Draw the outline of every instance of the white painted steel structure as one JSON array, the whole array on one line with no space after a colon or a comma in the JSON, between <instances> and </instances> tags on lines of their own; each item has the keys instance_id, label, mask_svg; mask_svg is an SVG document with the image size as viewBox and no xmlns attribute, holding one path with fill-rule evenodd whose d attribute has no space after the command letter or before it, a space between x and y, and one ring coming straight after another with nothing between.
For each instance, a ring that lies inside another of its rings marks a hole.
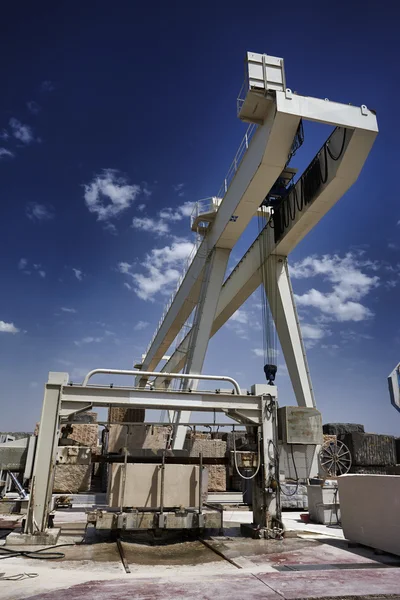
<instances>
[{"instance_id":1,"label":"white painted steel structure","mask_svg":"<svg viewBox=\"0 0 400 600\"><path fill-rule=\"evenodd\" d=\"M97 369L89 373L81 386L70 385L67 373L51 373L45 391L28 513L25 528L27 535L46 531L60 426L61 422L94 406L114 406L154 408L173 412L175 426L174 448L182 447L185 430L178 424L189 422L191 411L220 411L241 424L262 430L262 467L254 480L254 522L268 529L275 515L275 500L280 497L273 488L277 481L275 449L277 445L277 389L272 385L259 395L242 395L236 381L229 377L205 376L201 374L209 340L259 286L264 285L298 404L314 411L315 401L288 271L287 256L356 180L371 149L378 131L375 114L364 106L356 107L293 94L286 86L283 59L248 52L244 98L239 103L239 117L251 124L218 193L212 200L213 211L195 215L203 237L188 260L186 269L145 353L140 371L120 371ZM287 167L302 118L337 127L279 206L275 206L270 220L230 275L224 280L227 263L232 249L282 173L293 175ZM136 377L135 387L109 387L88 385L89 378L97 373L112 373ZM197 382L204 379L222 379L231 383L236 393L197 392ZM159 372L154 370L193 312L193 325ZM181 378L181 389L177 391L169 388L171 379Z\"/></svg>"},{"instance_id":2,"label":"white painted steel structure","mask_svg":"<svg viewBox=\"0 0 400 600\"><path fill-rule=\"evenodd\" d=\"M203 240L192 256L174 294L169 303L143 359L142 370L154 370L187 320L195 305L200 315L162 369L166 372L183 370L200 373L209 340L263 282L263 271L267 270L271 278L265 284L268 299L277 298L277 302L269 302L297 401L300 406L313 407L315 403L311 380L288 272L287 257L295 247L356 181L371 149L378 131L376 115L365 106L357 107L294 94L286 86L283 59L248 52L244 96L238 103L239 118L251 123L213 205L216 213L212 219L208 208L202 226ZM220 274L232 249L278 178L284 170L301 120L309 120L334 126L335 130L293 187L289 201L295 207L295 198L302 198L314 172L319 169L319 184L314 186L300 210L294 210L293 218L285 219L285 206L273 216L275 230L267 226L260 234L224 283ZM167 387L170 381L166 375L155 380L156 387ZM176 434L175 447L180 447L185 435L183 431ZM137 384L143 386L147 380L145 376L137 378ZM196 214L197 222L201 223L201 214ZM187 422L190 414L180 416Z\"/></svg>"},{"instance_id":3,"label":"white painted steel structure","mask_svg":"<svg viewBox=\"0 0 400 600\"><path fill-rule=\"evenodd\" d=\"M120 371L109 369L96 369L87 374L82 385L71 385L68 373L50 372L48 381L45 388L31 488L31 492L24 530L27 543L46 543L46 535L51 504L54 474L61 424L73 419L74 414L86 411L96 406L103 407L135 407L181 411L213 411L222 412L241 424L259 428L262 439L262 459L264 467L254 485L254 520L261 528L272 528L272 521L275 517L276 492L269 490L271 476L275 476L275 449L277 445L276 401L277 391L275 386L261 386L260 390L268 387L268 393L259 396L239 394L240 389L236 381L229 377L199 375L199 379L224 380L233 384L236 393L211 392L169 391L154 390L130 387L109 387L88 385L89 379L97 373L106 373L135 376L138 371ZM180 377L180 374L170 373L169 377ZM275 443L270 449L270 439Z\"/></svg>"},{"instance_id":4,"label":"white painted steel structure","mask_svg":"<svg viewBox=\"0 0 400 600\"><path fill-rule=\"evenodd\" d=\"M390 374L388 378L388 383L390 396L392 405L400 412L400 362Z\"/></svg>"}]
</instances>

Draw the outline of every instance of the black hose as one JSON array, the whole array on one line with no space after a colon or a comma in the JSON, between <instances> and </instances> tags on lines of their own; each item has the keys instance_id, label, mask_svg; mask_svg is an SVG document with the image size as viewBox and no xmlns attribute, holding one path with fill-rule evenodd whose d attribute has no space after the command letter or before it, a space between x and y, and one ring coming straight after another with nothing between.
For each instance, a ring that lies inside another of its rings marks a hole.
<instances>
[{"instance_id":1,"label":"black hose","mask_svg":"<svg viewBox=\"0 0 400 600\"><path fill-rule=\"evenodd\" d=\"M299 479L296 465L294 457L293 446L293 444L290 444L291 450L292 459L294 467L296 478L296 487L294 491L295 492L290 493L284 492L281 487L281 484L280 486L280 490L285 496L289 497L293 496L298 492L299 484Z\"/></svg>"},{"instance_id":2,"label":"black hose","mask_svg":"<svg viewBox=\"0 0 400 600\"><path fill-rule=\"evenodd\" d=\"M341 156L343 152L345 144L346 139L346 135L347 131L346 128L344 128L343 133L342 145L338 155L336 156L334 156L329 147L329 145L327 142L326 147L327 151L330 157L333 161L338 161Z\"/></svg>"},{"instance_id":3,"label":"black hose","mask_svg":"<svg viewBox=\"0 0 400 600\"><path fill-rule=\"evenodd\" d=\"M20 550L16 550L4 547L5 546L0 547L0 560L3 559L17 557L24 557L32 559L55 560L65 558L65 554L61 552L49 552L49 550L62 547L69 546L74 546L77 544L71 543L67 544L64 544L52 546L32 551Z\"/></svg>"}]
</instances>

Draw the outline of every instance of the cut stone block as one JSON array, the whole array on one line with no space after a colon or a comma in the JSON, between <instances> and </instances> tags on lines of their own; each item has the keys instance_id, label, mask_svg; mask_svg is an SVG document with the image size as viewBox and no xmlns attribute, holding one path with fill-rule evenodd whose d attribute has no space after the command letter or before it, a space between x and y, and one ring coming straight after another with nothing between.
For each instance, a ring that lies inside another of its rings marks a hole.
<instances>
[{"instance_id":1,"label":"cut stone block","mask_svg":"<svg viewBox=\"0 0 400 600\"><path fill-rule=\"evenodd\" d=\"M123 474L125 465L115 463L111 465L108 495L108 503L111 508L116 508L120 506L142 508L159 508L161 501L161 466L153 464L127 463L126 468L125 490L123 482ZM199 503L199 466L166 464L164 480L164 507L197 507ZM204 502L207 496L207 472L204 468L202 482Z\"/></svg>"},{"instance_id":2,"label":"cut stone block","mask_svg":"<svg viewBox=\"0 0 400 600\"><path fill-rule=\"evenodd\" d=\"M345 475L338 478L342 526L345 537L349 540L400 556L400 522L399 515L400 477L395 475Z\"/></svg>"},{"instance_id":3,"label":"cut stone block","mask_svg":"<svg viewBox=\"0 0 400 600\"><path fill-rule=\"evenodd\" d=\"M226 467L223 465L207 465L208 477L208 490L215 492L222 491L220 492L226 491Z\"/></svg>"},{"instance_id":4,"label":"cut stone block","mask_svg":"<svg viewBox=\"0 0 400 600\"><path fill-rule=\"evenodd\" d=\"M91 465L68 464L55 466L55 474L53 488L53 492L58 493L76 493L89 491L91 482Z\"/></svg>"}]
</instances>

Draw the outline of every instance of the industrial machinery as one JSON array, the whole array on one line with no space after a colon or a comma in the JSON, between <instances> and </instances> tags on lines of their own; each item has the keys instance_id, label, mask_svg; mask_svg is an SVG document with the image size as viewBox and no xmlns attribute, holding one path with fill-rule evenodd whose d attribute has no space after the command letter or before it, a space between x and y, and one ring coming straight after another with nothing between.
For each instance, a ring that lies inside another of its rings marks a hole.
<instances>
[{"instance_id":1,"label":"industrial machinery","mask_svg":"<svg viewBox=\"0 0 400 600\"><path fill-rule=\"evenodd\" d=\"M316 408L314 395L288 270L288 255L356 181L378 133L376 115L364 105L360 107L298 95L287 88L283 58L247 52L245 66L245 81L238 102L238 117L249 126L218 192L207 202L196 205L190 228L197 233L196 244L141 362L132 372L97 369L88 374L81 385L71 385L67 373L50 373L46 386L25 533L27 541L43 540L47 529L54 466L61 423L73 420L75 414L95 406L157 408L168 414L173 431L171 453L182 450L192 411L220 413L253 434L258 460L252 471L254 527L266 536L275 536L280 527L279 485L282 472L300 469L305 478L318 473L318 454L322 440L321 418ZM222 523L218 508L203 503L202 458L182 477L193 484L196 493L181 491L186 505L178 507L172 490L174 477L171 457L163 452L156 465L131 464L125 450L122 467L115 469L116 490L109 510L92 512L88 519L97 526L111 528L201 528ZM251 391L243 391L233 378L201 375L209 340L260 286L264 291L263 324L266 385L253 385ZM334 127L332 132L301 175L288 164L302 145L306 119ZM298 406L278 410L276 380L276 334L279 338ZM225 273L232 250L253 217L259 218L259 234L228 277ZM89 385L89 378L98 373L135 377L135 384L130 387ZM234 387L232 391L217 390L197 391L198 384L203 381L224 380ZM143 508L137 488L143 485L155 498L150 510ZM162 366L156 369L175 339L175 349Z\"/></svg>"}]
</instances>

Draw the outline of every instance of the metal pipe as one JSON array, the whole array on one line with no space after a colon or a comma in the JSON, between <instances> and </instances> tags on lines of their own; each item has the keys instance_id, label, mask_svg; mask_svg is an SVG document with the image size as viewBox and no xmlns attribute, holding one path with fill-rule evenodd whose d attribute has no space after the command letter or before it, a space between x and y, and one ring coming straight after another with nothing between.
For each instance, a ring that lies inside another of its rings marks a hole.
<instances>
[{"instance_id":1,"label":"metal pipe","mask_svg":"<svg viewBox=\"0 0 400 600\"><path fill-rule=\"evenodd\" d=\"M136 370L100 369L94 369L86 375L81 386L87 386L89 379L96 374L109 374L133 376L138 376L142 375L147 376L151 376L175 379L195 379L200 380L223 381L230 382L239 396L241 392L238 382L233 378L226 376L218 376L195 374L157 372Z\"/></svg>"},{"instance_id":2,"label":"metal pipe","mask_svg":"<svg viewBox=\"0 0 400 600\"><path fill-rule=\"evenodd\" d=\"M128 448L128 445L129 425L127 425L124 453L124 464L122 476L121 503L120 508L121 514L123 511L125 497L126 477L127 466Z\"/></svg>"},{"instance_id":3,"label":"metal pipe","mask_svg":"<svg viewBox=\"0 0 400 600\"><path fill-rule=\"evenodd\" d=\"M164 491L165 471L165 450L164 450L162 455L161 474L161 480L160 501L160 514L162 515L164 511Z\"/></svg>"},{"instance_id":4,"label":"metal pipe","mask_svg":"<svg viewBox=\"0 0 400 600\"><path fill-rule=\"evenodd\" d=\"M203 514L202 513L203 498L202 500L203 493L203 454L201 451L199 454L199 514Z\"/></svg>"}]
</instances>

